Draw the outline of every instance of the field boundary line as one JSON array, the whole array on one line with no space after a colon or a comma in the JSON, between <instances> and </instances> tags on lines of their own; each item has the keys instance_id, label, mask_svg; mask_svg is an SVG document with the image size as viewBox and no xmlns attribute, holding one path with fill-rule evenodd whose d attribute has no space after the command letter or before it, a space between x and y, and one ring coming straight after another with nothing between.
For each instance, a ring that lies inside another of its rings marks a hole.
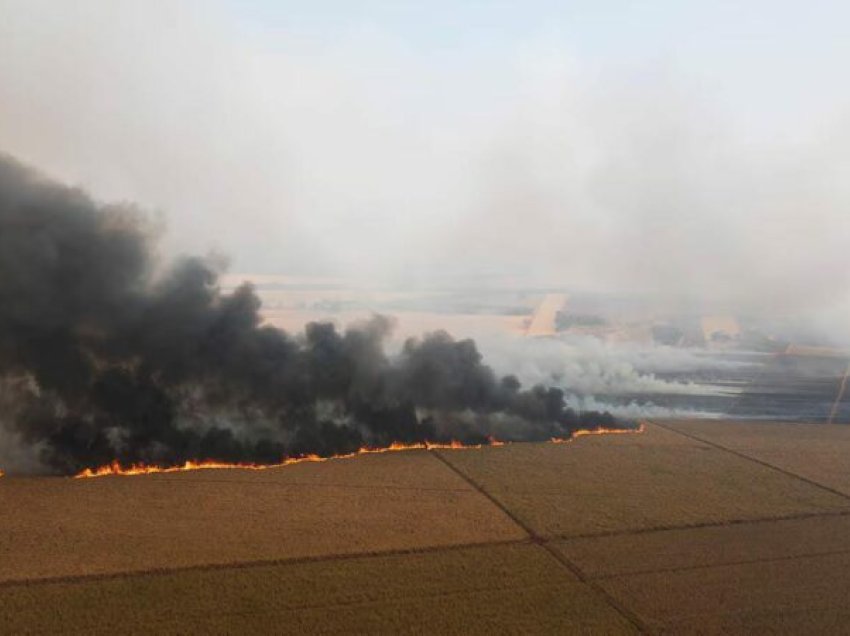
<instances>
[{"instance_id":1,"label":"field boundary line","mask_svg":"<svg viewBox=\"0 0 850 636\"><path fill-rule=\"evenodd\" d=\"M819 558L842 555L850 553L850 548L827 551L814 553L765 557L754 559L744 559L733 561L682 566L674 566L628 572L607 574L589 577L596 581L604 581L639 576L683 572L746 565Z\"/></svg>"},{"instance_id":2,"label":"field boundary line","mask_svg":"<svg viewBox=\"0 0 850 636\"><path fill-rule=\"evenodd\" d=\"M771 469L784 475L801 481L836 495L846 500L850 501L850 495L814 480L795 473L737 450L729 448L720 444L689 433L684 432L671 427L661 424L654 420L649 420L650 423L668 431L673 432L689 439L703 443L741 458Z\"/></svg>"},{"instance_id":3,"label":"field boundary line","mask_svg":"<svg viewBox=\"0 0 850 636\"><path fill-rule=\"evenodd\" d=\"M517 545L534 545L531 537L527 538L451 544L431 546L347 553L336 553L320 555L212 563L170 567L162 567L112 572L72 575L51 576L0 580L0 588L33 586L128 578L140 578L148 576L165 576L187 572L198 572L237 569L246 569L338 561L415 555L459 551L466 549L471 549Z\"/></svg>"},{"instance_id":4,"label":"field boundary line","mask_svg":"<svg viewBox=\"0 0 850 636\"><path fill-rule=\"evenodd\" d=\"M158 477L159 481L173 483L177 482L184 483L215 483L256 485L282 487L307 488L361 489L373 490L415 491L430 492L442 492L469 493L469 489L446 487L447 488L388 485L345 484L337 483L318 483L314 484L306 482L286 482L260 479L256 480L222 479L196 478L186 479L174 477L174 473Z\"/></svg>"},{"instance_id":5,"label":"field boundary line","mask_svg":"<svg viewBox=\"0 0 850 636\"><path fill-rule=\"evenodd\" d=\"M831 511L793 513L793 514L754 518L744 518L714 521L699 522L619 530L605 531L590 533L551 535L547 540L564 542L611 538L674 531L682 531L713 528L719 528L764 523L774 523L786 521L802 520L814 518L825 518L850 516L850 509Z\"/></svg>"},{"instance_id":6,"label":"field boundary line","mask_svg":"<svg viewBox=\"0 0 850 636\"><path fill-rule=\"evenodd\" d=\"M579 582L583 583L593 590L635 628L639 633L650 633L650 629L639 616L623 605L598 583L587 577L580 567L554 548L545 537L538 534L533 528L523 521L492 495L480 484L449 461L439 450L434 450L432 454L473 487L506 515L518 526L529 535L531 542L539 546L548 553L558 563L576 577Z\"/></svg>"},{"instance_id":7,"label":"field boundary line","mask_svg":"<svg viewBox=\"0 0 850 636\"><path fill-rule=\"evenodd\" d=\"M480 485L450 462L440 452L436 451L431 454L449 468L453 472L459 476L476 491L494 505L517 526L525 532L532 541L539 541L540 538L535 531L497 500Z\"/></svg>"}]
</instances>

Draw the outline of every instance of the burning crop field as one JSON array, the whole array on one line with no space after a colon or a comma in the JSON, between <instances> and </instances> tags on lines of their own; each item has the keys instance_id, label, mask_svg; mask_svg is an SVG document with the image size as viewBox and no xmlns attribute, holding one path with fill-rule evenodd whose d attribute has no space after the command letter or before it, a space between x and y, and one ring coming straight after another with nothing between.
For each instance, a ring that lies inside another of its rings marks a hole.
<instances>
[{"instance_id":1,"label":"burning crop field","mask_svg":"<svg viewBox=\"0 0 850 636\"><path fill-rule=\"evenodd\" d=\"M144 0L0 0L0 634L691 634L846 634L850 593L850 294L848 5L834 0L819 3L499 2Z\"/></svg>"},{"instance_id":2,"label":"burning crop field","mask_svg":"<svg viewBox=\"0 0 850 636\"><path fill-rule=\"evenodd\" d=\"M204 259L187 258L156 273L150 229L131 206L99 205L83 192L53 182L7 157L0 164L0 354L5 420L23 444L36 448L44 468L64 475L100 471L102 466L165 468L209 463L272 464L409 445L442 444L477 445L491 443L497 430L509 432L498 441L565 439L579 429L614 428L617 424L609 414L567 409L561 389L539 386L523 389L514 376L499 377L483 362L474 342L439 332L406 341L399 355L390 358L382 349L391 321L380 316L340 331L331 323L311 323L297 336L261 323L259 299L247 282L231 293L220 292L216 268Z\"/></svg>"},{"instance_id":3,"label":"burning crop field","mask_svg":"<svg viewBox=\"0 0 850 636\"><path fill-rule=\"evenodd\" d=\"M276 631L282 623L299 632L404 631L564 631L638 633L706 627L720 631L828 628L845 602L835 588L818 588L820 568L845 581L808 537L843 556L850 499L843 458L850 446L846 428L847 356L843 349L804 347L749 335L712 336L695 349L686 326L649 329L645 318L586 315L587 295L533 294L523 332L483 339L497 364L489 367L475 340L439 329L394 337L395 319L379 313L356 316L346 328L321 318L285 331L262 310L269 290L225 280L215 257L161 260L150 215L129 204L107 204L5 155L0 163L0 457L9 461L9 476L0 470L0 508L13 511L0 525L0 632L187 632ZM751 597L757 615L739 603L717 612L717 602L741 586L762 586L771 575L781 578L782 590ZM793 622L773 605L778 594L806 600ZM664 344L634 344L648 334L661 334ZM800 575L771 564L793 559ZM666 591L662 602L646 589Z\"/></svg>"}]
</instances>

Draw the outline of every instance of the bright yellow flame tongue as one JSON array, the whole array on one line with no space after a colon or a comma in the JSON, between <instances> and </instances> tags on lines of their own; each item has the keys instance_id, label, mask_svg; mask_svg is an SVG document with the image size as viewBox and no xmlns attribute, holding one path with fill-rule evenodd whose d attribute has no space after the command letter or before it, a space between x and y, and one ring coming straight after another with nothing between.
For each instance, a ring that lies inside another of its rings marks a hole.
<instances>
[{"instance_id":1,"label":"bright yellow flame tongue","mask_svg":"<svg viewBox=\"0 0 850 636\"><path fill-rule=\"evenodd\" d=\"M352 453L328 456L308 455L285 459L279 463L267 464L241 463L232 463L213 461L188 461L183 464L168 467L140 464L124 466L115 461L97 468L86 468L73 478L89 478L116 475L127 476L136 475L179 472L212 469L264 470L302 463L317 462L350 458L361 455L418 450L427 450L448 449L452 450L471 449L479 449L483 447L501 447L510 443L491 438L487 444L466 444L456 441L448 443L437 443L427 442L408 444L394 443L387 447L377 448L362 448ZM637 429L599 429L577 430L568 438L551 438L551 443L568 443L581 436L636 433L643 433L644 427L642 423Z\"/></svg>"}]
</instances>

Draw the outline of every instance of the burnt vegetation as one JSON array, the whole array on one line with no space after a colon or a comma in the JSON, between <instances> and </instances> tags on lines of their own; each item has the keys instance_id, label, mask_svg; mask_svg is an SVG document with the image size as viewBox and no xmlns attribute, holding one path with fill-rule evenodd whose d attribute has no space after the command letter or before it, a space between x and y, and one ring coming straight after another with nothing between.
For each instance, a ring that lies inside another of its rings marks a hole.
<instances>
[{"instance_id":1,"label":"burnt vegetation","mask_svg":"<svg viewBox=\"0 0 850 636\"><path fill-rule=\"evenodd\" d=\"M504 439L540 440L568 436L574 429L617 426L610 414L574 412L566 407L562 390L537 386L524 390L514 376L498 377L483 362L474 342L438 332L407 341L398 355L388 356L383 347L392 324L382 316L341 331L331 324L311 323L297 336L261 323L259 298L248 283L227 294L219 290L217 267L204 258L184 258L163 272L154 259L155 235L144 216L131 206L99 204L82 191L54 183L12 159L0 156L0 377L9 424L27 444L38 446L46 467L63 474L116 460L122 463L174 464L189 460L273 462L290 455L347 453L360 447L424 441L485 443L492 434Z\"/></svg>"}]
</instances>

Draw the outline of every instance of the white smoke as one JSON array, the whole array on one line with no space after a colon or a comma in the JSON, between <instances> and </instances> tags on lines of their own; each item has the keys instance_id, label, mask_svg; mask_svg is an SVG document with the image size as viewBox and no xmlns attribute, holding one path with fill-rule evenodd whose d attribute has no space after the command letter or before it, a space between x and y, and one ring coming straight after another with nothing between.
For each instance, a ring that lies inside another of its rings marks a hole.
<instances>
[{"instance_id":1,"label":"white smoke","mask_svg":"<svg viewBox=\"0 0 850 636\"><path fill-rule=\"evenodd\" d=\"M566 336L555 338L526 338L492 335L478 339L486 361L500 373L513 373L525 384L554 383L571 391L590 396L633 394L652 394L714 396L731 395L732 389L686 380L669 380L654 375L660 371L673 374L710 370L723 371L746 369L754 366L753 362L708 355L704 351L660 346L645 346L622 344L613 345L592 337Z\"/></svg>"},{"instance_id":2,"label":"white smoke","mask_svg":"<svg viewBox=\"0 0 850 636\"><path fill-rule=\"evenodd\" d=\"M541 13L537 29L495 48L417 49L390 25L356 22L317 42L301 32L251 29L234 19L232 5L197 1L177 2L0 0L0 148L108 199L128 199L165 212L171 251L199 252L213 246L232 254L238 269L337 275L426 286L439 277L512 276L528 285L544 282L595 289L646 290L712 301L728 311L797 316L850 341L850 271L845 264L850 235L850 130L843 67L847 39L832 41L843 48L817 56L800 42L819 42L820 31L847 22L809 6L804 35L786 55L794 69L745 48L731 66L714 68L710 61L729 54L721 37L704 58L634 58L612 42L602 43L618 54L608 64L580 52L570 39L546 37L546 12ZM770 78L776 99L722 101L708 80L724 80L752 98ZM803 116L790 117L782 108L805 92L812 107ZM702 11L721 13L714 25L736 25L715 2ZM630 371L596 372L604 386ZM772 6L758 21L767 28L781 9ZM734 76L735 66L747 67L746 81ZM465 15L470 31L476 14Z\"/></svg>"},{"instance_id":3,"label":"white smoke","mask_svg":"<svg viewBox=\"0 0 850 636\"><path fill-rule=\"evenodd\" d=\"M672 407L657 405L651 402L641 403L634 401L625 404L609 402L590 396L579 397L575 396L570 396L567 401L570 407L578 411L606 411L619 418L634 420L653 418L685 418L720 419L724 417L722 413L684 407Z\"/></svg>"}]
</instances>

